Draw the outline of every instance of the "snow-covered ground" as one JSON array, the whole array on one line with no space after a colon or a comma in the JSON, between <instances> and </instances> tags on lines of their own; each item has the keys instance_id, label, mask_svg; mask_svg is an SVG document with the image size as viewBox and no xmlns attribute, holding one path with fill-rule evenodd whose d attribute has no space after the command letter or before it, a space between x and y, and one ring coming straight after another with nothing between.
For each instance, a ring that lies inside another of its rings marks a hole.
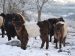
<instances>
[{"instance_id":1,"label":"snow-covered ground","mask_svg":"<svg viewBox=\"0 0 75 56\"><path fill-rule=\"evenodd\" d=\"M68 23L68 31L69 29L66 41L66 47L61 48L63 49L63 52L58 53L60 52L57 51L59 50L54 48L55 44L53 42L51 43L50 41L49 45L49 49L47 50L46 51L45 47L42 49L40 49L41 43L41 39L40 41L39 35L36 40L34 38L30 38L28 43L27 48L26 50L22 50L20 47L20 41L16 39L18 38L12 38L11 42L10 40L9 42L7 37L6 35L3 39L0 34L0 56L75 56L75 0L50 0L50 2L46 3L46 6L45 4L42 10L41 20L43 20L54 17L60 17L61 16L67 19L64 20ZM36 6L34 2L35 1L30 0L28 5L27 3L25 6L25 8L20 8L23 9L24 9L27 14L28 18L32 21L37 21L37 15ZM0 14L2 11L2 6L0 9ZM15 0L13 0L16 2L19 2Z\"/></svg>"},{"instance_id":2,"label":"snow-covered ground","mask_svg":"<svg viewBox=\"0 0 75 56\"><path fill-rule=\"evenodd\" d=\"M23 50L19 47L20 45L19 39L18 41L15 37L13 40L13 37L11 41L8 41L8 39L6 35L3 39L0 35L0 56L75 56L75 26L72 25L75 23L75 21L73 21L65 19L65 20L68 24L68 31L69 29L66 42L66 47L63 47L62 49L63 51L59 53L58 51L59 50L54 48L55 44L53 42L51 43L50 41L49 45L49 49L47 50L46 51L45 47L42 49L40 49L41 43L41 39L40 41L39 35L35 41L35 38L30 38L28 43L27 48L26 50Z\"/></svg>"}]
</instances>

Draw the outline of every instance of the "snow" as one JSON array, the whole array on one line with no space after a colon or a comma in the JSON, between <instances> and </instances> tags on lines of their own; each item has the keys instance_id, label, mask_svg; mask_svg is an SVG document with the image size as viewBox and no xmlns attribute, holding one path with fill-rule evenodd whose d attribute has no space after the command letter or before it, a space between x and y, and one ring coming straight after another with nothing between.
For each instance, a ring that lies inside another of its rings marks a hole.
<instances>
[{"instance_id":1,"label":"snow","mask_svg":"<svg viewBox=\"0 0 75 56\"><path fill-rule=\"evenodd\" d=\"M61 17L68 18L64 20L67 22L68 26L68 31L69 29L66 41L66 47L63 47L62 49L63 51L62 52L58 52L58 51L59 50L54 48L55 44L54 45L53 41L49 43L49 49L47 50L46 51L45 47L42 49L40 49L41 44L41 40L39 36L38 35L36 41L35 38L30 38L27 45L27 49L25 50L24 50L20 48L20 44L21 44L19 40L18 41L16 37L14 38L11 39L13 40L8 41L8 39L6 35L3 39L0 34L0 56L75 56L75 24L74 26L75 22L75 0L51 0L55 2L50 3L52 2L47 3L49 4L44 5L42 12L41 19L42 20L48 19L49 18L55 17L59 16L57 17L63 16ZM30 3L35 1L30 0L32 1L28 1L29 3L30 4L26 4L25 7L26 8L22 8L20 9L25 9L25 11L27 14L28 18L32 21L37 21L37 12L35 7L37 6L33 3ZM2 7L0 7L0 14L2 11ZM71 4L72 2L73 6L69 4ZM18 1L19 0L16 1L17 3ZM13 1L15 2L15 0ZM1 30L0 32L1 34ZM34 5L36 6L33 6Z\"/></svg>"},{"instance_id":2,"label":"snow","mask_svg":"<svg viewBox=\"0 0 75 56\"><path fill-rule=\"evenodd\" d=\"M40 49L41 44L41 40L39 36L38 35L36 39L34 38L30 38L27 45L27 49L25 50L21 49L20 46L20 41L16 39L18 38L14 37L16 38L11 38L13 39L9 41L6 39L8 39L6 35L3 39L0 34L0 56L75 56L75 30L73 26L72 28L73 25L70 26L69 24L68 27L69 30L66 42L66 47L63 47L62 49L63 51L62 52L58 52L58 51L59 50L54 48L55 44L53 42L51 43L50 41L49 45L49 49L47 50L46 51L45 47L42 49ZM72 21L71 23L67 20L66 19L67 23L72 24Z\"/></svg>"}]
</instances>

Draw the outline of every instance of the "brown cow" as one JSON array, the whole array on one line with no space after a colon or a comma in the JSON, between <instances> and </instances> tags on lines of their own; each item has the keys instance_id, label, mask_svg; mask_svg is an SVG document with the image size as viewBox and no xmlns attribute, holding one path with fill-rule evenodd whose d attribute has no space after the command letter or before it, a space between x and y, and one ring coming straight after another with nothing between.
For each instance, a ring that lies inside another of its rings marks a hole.
<instances>
[{"instance_id":1,"label":"brown cow","mask_svg":"<svg viewBox=\"0 0 75 56\"><path fill-rule=\"evenodd\" d=\"M31 23L26 23L22 15L18 14L13 15L16 17L13 18L13 22L12 22L14 26L20 41L21 41L21 47L22 49L26 49L26 46L28 42L29 37L33 37L40 36L40 37L42 41L41 47L42 49L46 41L46 49L48 49L49 45L48 32L49 34L48 30L49 32L49 23L47 21L43 21Z\"/></svg>"},{"instance_id":2,"label":"brown cow","mask_svg":"<svg viewBox=\"0 0 75 56\"><path fill-rule=\"evenodd\" d=\"M64 23L64 21L63 17L58 17L60 18L50 18L48 19L49 25L49 29L50 41L49 39L50 43L52 41L52 37L54 34L54 24L55 24L60 21L63 21ZM55 40L54 41L55 43Z\"/></svg>"},{"instance_id":3,"label":"brown cow","mask_svg":"<svg viewBox=\"0 0 75 56\"><path fill-rule=\"evenodd\" d=\"M59 21L61 22L57 22L54 29L54 36L56 40L56 48L58 48L57 45L57 41L59 44L59 52L63 50L61 50L62 44L65 46L65 41L67 34L67 26L66 22Z\"/></svg>"}]
</instances>

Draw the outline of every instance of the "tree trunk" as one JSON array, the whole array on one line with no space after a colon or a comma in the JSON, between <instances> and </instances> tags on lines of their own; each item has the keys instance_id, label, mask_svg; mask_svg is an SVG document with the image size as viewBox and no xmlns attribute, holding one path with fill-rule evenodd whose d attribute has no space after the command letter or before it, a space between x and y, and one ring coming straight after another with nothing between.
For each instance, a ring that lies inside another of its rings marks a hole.
<instances>
[{"instance_id":1,"label":"tree trunk","mask_svg":"<svg viewBox=\"0 0 75 56\"><path fill-rule=\"evenodd\" d=\"M5 0L3 0L3 13L6 13L5 6Z\"/></svg>"},{"instance_id":2,"label":"tree trunk","mask_svg":"<svg viewBox=\"0 0 75 56\"><path fill-rule=\"evenodd\" d=\"M41 10L38 10L38 21L41 21Z\"/></svg>"}]
</instances>

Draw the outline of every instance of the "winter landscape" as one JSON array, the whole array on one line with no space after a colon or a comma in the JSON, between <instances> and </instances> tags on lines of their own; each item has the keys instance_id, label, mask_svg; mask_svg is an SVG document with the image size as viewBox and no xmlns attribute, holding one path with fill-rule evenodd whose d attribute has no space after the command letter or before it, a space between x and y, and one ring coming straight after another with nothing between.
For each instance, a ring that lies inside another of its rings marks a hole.
<instances>
[{"instance_id":1,"label":"winter landscape","mask_svg":"<svg viewBox=\"0 0 75 56\"><path fill-rule=\"evenodd\" d=\"M41 19L41 20L45 20L49 18L57 17L61 17L62 16L67 23L68 25L68 33L66 41L66 46L62 48L62 52L58 52L58 51L59 50L54 48L55 45L52 40L52 42L49 42L49 48L48 50L44 49L46 48L40 49L41 44L41 40L39 36L38 35L36 39L34 38L30 38L27 45L27 49L25 50L21 49L20 46L20 41L15 37L16 38L12 38L12 40L8 41L8 39L6 35L5 36L3 39L1 35L0 36L0 56L75 56L75 0L52 0L48 2L44 5L44 6L42 10ZM32 6L36 4L33 2L34 3L29 3L30 2L33 0L29 0L29 2L27 3L29 4L24 5L26 6L21 9L26 11L25 12L27 15L30 21L33 23L33 21L36 21L37 19L37 13L35 7L36 6ZM0 6L0 13L2 13L2 9L1 8L3 7ZM0 32L1 34L1 29Z\"/></svg>"}]
</instances>

